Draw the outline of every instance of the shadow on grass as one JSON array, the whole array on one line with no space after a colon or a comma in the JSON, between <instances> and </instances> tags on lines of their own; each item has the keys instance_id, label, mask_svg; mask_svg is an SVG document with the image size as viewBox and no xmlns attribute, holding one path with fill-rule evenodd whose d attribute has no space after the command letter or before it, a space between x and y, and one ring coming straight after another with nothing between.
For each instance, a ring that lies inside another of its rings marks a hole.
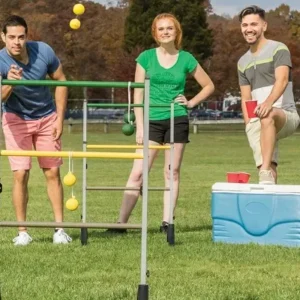
<instances>
[{"instance_id":1,"label":"shadow on grass","mask_svg":"<svg viewBox=\"0 0 300 300\"><path fill-rule=\"evenodd\" d=\"M260 300L261 298L259 296L250 294L251 295L240 296L236 297L230 296L223 297L225 298L222 300L230 300L234 299L245 300Z\"/></svg>"},{"instance_id":2,"label":"shadow on grass","mask_svg":"<svg viewBox=\"0 0 300 300\"><path fill-rule=\"evenodd\" d=\"M88 237L93 238L107 239L108 238L122 237L133 236L141 235L141 230L127 230L127 232L117 233L119 232L112 232L108 230L98 229L100 230L91 229L89 230L88 231ZM178 226L177 229L175 224L175 235L178 233L199 232L208 231L212 230L212 226L210 225L192 226ZM155 234L164 236L166 234L159 231L159 227L156 228L152 227L150 229L149 227L147 233L151 235ZM80 240L80 230L78 230L78 233L72 233L72 238L75 242L75 240ZM50 237L48 241L52 240ZM43 240L48 240L47 238Z\"/></svg>"},{"instance_id":3,"label":"shadow on grass","mask_svg":"<svg viewBox=\"0 0 300 300\"><path fill-rule=\"evenodd\" d=\"M184 227L179 226L177 227L177 231L176 228L175 226L175 231L181 232L199 232L212 230L212 226L210 225L203 225L199 226L182 226Z\"/></svg>"}]
</instances>

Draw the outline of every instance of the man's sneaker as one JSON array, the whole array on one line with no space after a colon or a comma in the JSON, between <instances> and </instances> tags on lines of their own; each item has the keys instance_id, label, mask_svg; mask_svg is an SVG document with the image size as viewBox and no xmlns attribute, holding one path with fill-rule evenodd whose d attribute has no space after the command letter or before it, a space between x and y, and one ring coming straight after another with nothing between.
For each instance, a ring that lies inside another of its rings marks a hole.
<instances>
[{"instance_id":1,"label":"man's sneaker","mask_svg":"<svg viewBox=\"0 0 300 300\"><path fill-rule=\"evenodd\" d=\"M160 232L167 233L168 231L169 223L165 221L163 221L161 226L160 227Z\"/></svg>"},{"instance_id":2,"label":"man's sneaker","mask_svg":"<svg viewBox=\"0 0 300 300\"><path fill-rule=\"evenodd\" d=\"M67 244L71 242L72 240L72 239L66 232L65 233L63 229L59 229L54 233L53 238L53 243L56 244Z\"/></svg>"},{"instance_id":3,"label":"man's sneaker","mask_svg":"<svg viewBox=\"0 0 300 300\"><path fill-rule=\"evenodd\" d=\"M259 184L267 184L271 185L275 184L275 180L271 170L261 170L259 173Z\"/></svg>"},{"instance_id":4,"label":"man's sneaker","mask_svg":"<svg viewBox=\"0 0 300 300\"><path fill-rule=\"evenodd\" d=\"M32 242L32 239L28 233L24 231L25 232L19 232L18 236L13 239L13 242L15 246L25 246Z\"/></svg>"}]
</instances>

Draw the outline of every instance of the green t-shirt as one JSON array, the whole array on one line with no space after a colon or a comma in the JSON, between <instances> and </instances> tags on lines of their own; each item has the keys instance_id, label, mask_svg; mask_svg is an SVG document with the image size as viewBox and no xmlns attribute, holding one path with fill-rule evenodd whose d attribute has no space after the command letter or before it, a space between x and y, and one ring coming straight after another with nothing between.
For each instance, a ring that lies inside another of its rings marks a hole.
<instances>
[{"instance_id":1,"label":"green t-shirt","mask_svg":"<svg viewBox=\"0 0 300 300\"><path fill-rule=\"evenodd\" d=\"M198 63L196 59L188 52L181 50L180 49L177 61L171 68L165 68L160 65L157 57L156 48L152 48L143 52L137 57L136 62L140 64L145 70L147 75L150 79L150 105L159 104L169 104L180 94L185 94L185 86L187 74L191 73L196 67ZM164 120L170 118L170 107L150 107L149 118L151 120ZM175 117L188 115L186 106L175 104L174 115Z\"/></svg>"}]
</instances>

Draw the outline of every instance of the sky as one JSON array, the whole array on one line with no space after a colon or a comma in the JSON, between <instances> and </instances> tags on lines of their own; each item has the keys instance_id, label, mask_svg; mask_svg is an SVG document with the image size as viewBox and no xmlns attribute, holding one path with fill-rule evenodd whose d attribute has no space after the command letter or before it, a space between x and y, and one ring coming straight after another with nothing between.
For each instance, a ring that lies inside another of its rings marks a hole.
<instances>
[{"instance_id":1,"label":"sky","mask_svg":"<svg viewBox=\"0 0 300 300\"><path fill-rule=\"evenodd\" d=\"M279 6L283 3L289 5L292 11L293 10L299 10L300 12L300 0L262 0L258 1L244 0L211 0L211 4L215 13L219 15L221 15L226 14L231 16L238 15L241 10L246 7L252 5L257 5L262 8L266 10L266 11L277 8Z\"/></svg>"},{"instance_id":2,"label":"sky","mask_svg":"<svg viewBox=\"0 0 300 300\"><path fill-rule=\"evenodd\" d=\"M259 0L261 1L255 0L254 1L248 0L210 0L212 6L215 13L219 15L224 15L224 14L232 16L236 15L244 8L251 5L257 5L261 7L267 11L271 9L274 9L279 6L283 3L289 5L292 10L300 10L300 0ZM102 4L106 4L109 0L93 0ZM112 3L116 3L118 0L110 0L111 4Z\"/></svg>"}]
</instances>

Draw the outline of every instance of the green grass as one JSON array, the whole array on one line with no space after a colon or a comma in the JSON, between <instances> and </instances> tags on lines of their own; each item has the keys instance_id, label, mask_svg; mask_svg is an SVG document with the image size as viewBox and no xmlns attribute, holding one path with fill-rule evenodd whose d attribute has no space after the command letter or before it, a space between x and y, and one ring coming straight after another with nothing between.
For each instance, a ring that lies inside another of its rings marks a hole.
<instances>
[{"instance_id":1,"label":"green grass","mask_svg":"<svg viewBox=\"0 0 300 300\"><path fill-rule=\"evenodd\" d=\"M241 299L300 299L299 249L274 246L216 244L212 242L210 209L211 187L215 182L225 181L227 171L244 171L252 173L251 182L257 182L257 176L248 144L242 127L202 127L198 135L190 134L191 143L187 146L181 174L181 188L179 202L176 212L176 246L171 248L166 242L165 235L158 232L162 214L162 192L149 192L149 209L148 264L150 275L148 279L150 299L156 300ZM65 246L52 244L52 229L30 229L34 242L26 247L14 247L11 241L16 233L16 229L1 228L0 243L0 284L2 300L95 300L123 300L136 299L137 289L140 282L140 233L135 230L123 236L106 236L103 230L89 230L89 245L82 248L79 237L79 230L69 228L68 232L73 238L73 243ZM123 186L125 183L133 162L126 160L116 160L90 159L88 163L88 185ZM123 192L88 192L87 199L88 203L87 216L89 222L114 222L117 217ZM35 221L52 220L52 213L47 197L42 173L34 162L30 180L30 200L27 220ZM280 153L279 184L299 184L299 133L280 143ZM12 177L8 167L7 158L3 157L0 162L3 191L0 202L0 220L14 220L14 214L11 202ZM103 134L103 128L94 126L88 133L88 142L102 144L134 144L134 137L126 137L121 134L120 128L111 128L110 134ZM63 150L82 150L82 137L79 127L71 134L65 133L63 139ZM150 175L150 186L162 186L163 172L163 155L160 155ZM79 158L73 162L78 181L73 190L79 201L81 197L82 162ZM74 212L65 211L65 221L80 221L80 209ZM141 203L140 200L129 222L136 223L141 222ZM66 159L62 169L62 176L68 171L68 163ZM71 188L65 188L65 200L71 195Z\"/></svg>"}]
</instances>

